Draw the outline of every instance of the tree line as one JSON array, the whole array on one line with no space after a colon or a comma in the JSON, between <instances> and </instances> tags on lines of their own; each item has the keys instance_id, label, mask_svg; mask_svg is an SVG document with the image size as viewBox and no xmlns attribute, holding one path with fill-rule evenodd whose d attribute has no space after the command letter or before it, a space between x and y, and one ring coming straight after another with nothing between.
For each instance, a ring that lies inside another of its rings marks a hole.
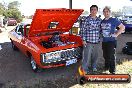
<instances>
[{"instance_id":1,"label":"tree line","mask_svg":"<svg viewBox=\"0 0 132 88\"><path fill-rule=\"evenodd\" d=\"M18 10L20 9L18 9L21 4L21 3L18 2L18 1L14 1L9 3L8 4L4 2L5 3L0 3L0 15L2 15L6 18L14 18L18 21L21 21L22 20L22 16L20 11Z\"/></svg>"}]
</instances>

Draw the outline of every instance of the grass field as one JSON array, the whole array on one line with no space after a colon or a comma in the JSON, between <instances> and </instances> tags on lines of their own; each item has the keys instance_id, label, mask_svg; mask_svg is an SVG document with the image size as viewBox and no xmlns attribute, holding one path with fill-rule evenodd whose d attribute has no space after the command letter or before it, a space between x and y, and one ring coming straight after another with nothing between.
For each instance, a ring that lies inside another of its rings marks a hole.
<instances>
[{"instance_id":1,"label":"grass field","mask_svg":"<svg viewBox=\"0 0 132 88\"><path fill-rule=\"evenodd\" d=\"M78 84L71 87L69 88L132 88L132 82L128 83L124 83L122 84L120 83L115 83L117 84L113 83L109 84L110 83L97 83L99 84L95 83L90 84L92 83L87 83L83 85L80 85ZM126 61L122 63L123 64L117 65L117 74L130 74L131 78L132 76L132 61Z\"/></svg>"}]
</instances>

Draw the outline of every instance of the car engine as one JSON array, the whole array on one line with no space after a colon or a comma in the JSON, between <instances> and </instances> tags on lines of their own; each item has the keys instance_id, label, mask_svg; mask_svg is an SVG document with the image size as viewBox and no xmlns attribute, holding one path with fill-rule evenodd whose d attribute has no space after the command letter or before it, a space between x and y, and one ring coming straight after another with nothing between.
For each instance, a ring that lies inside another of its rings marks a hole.
<instances>
[{"instance_id":1,"label":"car engine","mask_svg":"<svg viewBox=\"0 0 132 88\"><path fill-rule=\"evenodd\" d=\"M62 41L62 38L58 32L55 33L54 32L51 38L50 37L48 41L43 41L42 39L41 44L41 45L46 48L51 48L59 46L64 46L68 44L74 44L76 42L69 42L69 39L64 39L66 40Z\"/></svg>"}]
</instances>

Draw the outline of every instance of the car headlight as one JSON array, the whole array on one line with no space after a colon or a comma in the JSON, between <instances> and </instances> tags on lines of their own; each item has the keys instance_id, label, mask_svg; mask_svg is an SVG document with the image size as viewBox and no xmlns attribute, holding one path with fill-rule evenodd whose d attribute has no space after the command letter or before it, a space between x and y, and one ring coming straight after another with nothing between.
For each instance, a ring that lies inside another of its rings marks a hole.
<instances>
[{"instance_id":1,"label":"car headlight","mask_svg":"<svg viewBox=\"0 0 132 88\"><path fill-rule=\"evenodd\" d=\"M45 56L46 61L47 60L52 59L56 59L54 60L61 58L61 52L57 51L59 52L54 52L46 53Z\"/></svg>"}]
</instances>

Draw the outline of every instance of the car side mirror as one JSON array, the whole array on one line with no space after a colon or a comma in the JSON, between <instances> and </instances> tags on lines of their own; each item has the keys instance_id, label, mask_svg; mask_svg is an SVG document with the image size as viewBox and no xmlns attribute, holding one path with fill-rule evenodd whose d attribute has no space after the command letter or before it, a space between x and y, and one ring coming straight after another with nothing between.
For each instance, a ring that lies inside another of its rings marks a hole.
<instances>
[{"instance_id":1,"label":"car side mirror","mask_svg":"<svg viewBox=\"0 0 132 88\"><path fill-rule=\"evenodd\" d=\"M22 35L22 33L21 32L17 32L18 35Z\"/></svg>"}]
</instances>

